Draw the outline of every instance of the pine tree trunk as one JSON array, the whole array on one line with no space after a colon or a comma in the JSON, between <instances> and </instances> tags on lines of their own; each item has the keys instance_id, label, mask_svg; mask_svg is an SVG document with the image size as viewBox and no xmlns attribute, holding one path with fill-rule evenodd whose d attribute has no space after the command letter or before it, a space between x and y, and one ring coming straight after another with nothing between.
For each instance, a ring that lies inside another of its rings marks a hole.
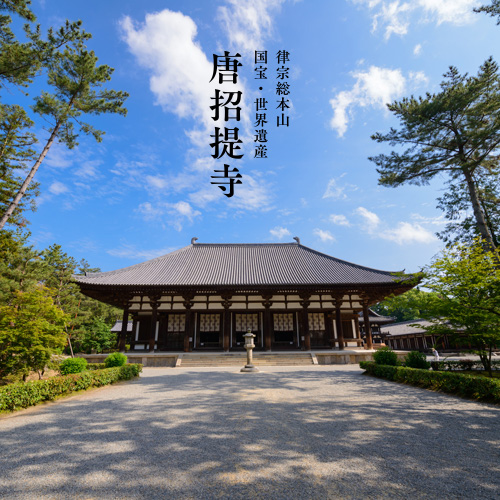
<instances>
[{"instance_id":1,"label":"pine tree trunk","mask_svg":"<svg viewBox=\"0 0 500 500\"><path fill-rule=\"evenodd\" d=\"M482 239L487 243L489 251L496 248L493 239L485 219L477 193L477 190L471 172L467 168L463 168L462 171L466 180L476 222L477 227Z\"/></svg>"},{"instance_id":2,"label":"pine tree trunk","mask_svg":"<svg viewBox=\"0 0 500 500\"><path fill-rule=\"evenodd\" d=\"M56 137L61 124L61 122L57 122L42 152L33 166L31 170L26 178L23 183L19 191L9 206L9 207L3 216L0 222L0 231L4 226L10 217L19 204L27 189L30 183L44 159L52 145Z\"/></svg>"}]
</instances>

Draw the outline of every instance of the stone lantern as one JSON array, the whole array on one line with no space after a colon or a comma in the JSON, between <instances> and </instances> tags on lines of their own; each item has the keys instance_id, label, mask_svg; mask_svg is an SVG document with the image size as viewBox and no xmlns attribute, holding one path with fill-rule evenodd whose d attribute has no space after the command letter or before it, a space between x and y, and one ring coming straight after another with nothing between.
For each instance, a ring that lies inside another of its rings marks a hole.
<instances>
[{"instance_id":1,"label":"stone lantern","mask_svg":"<svg viewBox=\"0 0 500 500\"><path fill-rule=\"evenodd\" d=\"M256 337L249 329L248 332L242 336L245 338L245 344L244 346L247 352L247 364L239 371L244 372L259 372L258 368L255 367L252 362L253 360L253 349L255 346L253 339Z\"/></svg>"}]
</instances>

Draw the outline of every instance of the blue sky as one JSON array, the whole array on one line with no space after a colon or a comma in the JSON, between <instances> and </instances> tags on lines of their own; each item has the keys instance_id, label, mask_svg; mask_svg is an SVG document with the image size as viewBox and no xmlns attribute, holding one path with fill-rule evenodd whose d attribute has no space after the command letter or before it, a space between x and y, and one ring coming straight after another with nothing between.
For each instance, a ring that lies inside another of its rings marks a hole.
<instances>
[{"instance_id":1,"label":"blue sky","mask_svg":"<svg viewBox=\"0 0 500 500\"><path fill-rule=\"evenodd\" d=\"M101 144L83 136L77 149L70 151L59 145L53 148L35 178L42 184L37 213L30 215L33 243L42 248L56 242L77 259L86 258L92 266L111 271L187 246L195 235L200 243L246 243L289 242L298 235L304 245L343 259L379 269L415 271L427 264L443 245L434 235L445 223L435 203L447 179L441 178L426 187L407 186L395 189L378 186L375 166L366 158L389 150L389 145L377 145L369 136L397 125L384 104L406 96L438 91L442 76L451 64L472 75L490 54L498 61L500 30L493 19L473 12L474 0L417 0L409 3L378 0L245 0L39 1L32 4L42 26L55 26L67 19L80 20L93 37L88 46L95 51L101 63L115 68L110 88L130 92L127 117L104 116L90 121L107 132ZM227 50L243 55L238 88L244 93L243 117L240 125L244 157L230 162L244 177L233 198L227 199L219 188L210 184L212 171L224 161L211 159L210 136L215 129L210 110L212 55ZM276 128L271 104L275 102L275 54L279 49L290 52L290 128ZM254 158L253 102L257 96L269 99L268 158ZM268 50L268 78L260 93L253 74L254 50ZM42 121L36 125L42 137Z\"/></svg>"}]
</instances>

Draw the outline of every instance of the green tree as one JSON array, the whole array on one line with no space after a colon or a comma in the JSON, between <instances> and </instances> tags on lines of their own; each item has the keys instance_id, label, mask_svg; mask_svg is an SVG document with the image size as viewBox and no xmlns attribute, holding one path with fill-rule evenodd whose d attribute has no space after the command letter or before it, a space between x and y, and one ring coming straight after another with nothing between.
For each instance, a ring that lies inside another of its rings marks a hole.
<instances>
[{"instance_id":1,"label":"green tree","mask_svg":"<svg viewBox=\"0 0 500 500\"><path fill-rule=\"evenodd\" d=\"M481 66L477 76L460 75L457 69L452 66L444 76L445 80L441 84L441 92L418 98L410 97L393 103L387 106L400 121L399 129L391 128L388 134L375 133L371 138L379 143L387 142L392 146L401 146L402 150L368 158L376 164L379 175L379 184L394 187L407 183L426 186L437 174L448 174L451 185L462 185L466 187L478 233L490 248L496 247L483 210L478 188L478 180L498 175L498 150L500 142L500 79L497 64L490 58Z\"/></svg>"},{"instance_id":2,"label":"green tree","mask_svg":"<svg viewBox=\"0 0 500 500\"><path fill-rule=\"evenodd\" d=\"M438 198L438 207L445 212L445 216L449 221L444 229L437 235L447 244L461 243L472 244L475 238L480 237L474 217L470 212L471 202L467 187L464 183L455 184L451 183L447 192ZM495 247L498 247L500 235L500 181L499 174L493 174L477 180L478 196L487 226L491 234Z\"/></svg>"},{"instance_id":3,"label":"green tree","mask_svg":"<svg viewBox=\"0 0 500 500\"><path fill-rule=\"evenodd\" d=\"M99 115L103 113L114 113L125 115L127 111L123 106L124 102L128 96L126 92L102 89L103 84L110 80L113 69L105 65L97 66L97 58L93 51L88 51L82 42L78 42L74 46L66 47L61 56L52 65L48 75L48 82L55 92L51 94L44 91L35 100L34 111L44 117L47 121L51 121L50 135L43 149L9 207L0 220L0 230L5 225L20 202L30 183L51 147L56 139L71 149L77 144L78 133L90 134L100 143L104 132L81 120L82 115ZM75 131L75 123L79 129Z\"/></svg>"},{"instance_id":4,"label":"green tree","mask_svg":"<svg viewBox=\"0 0 500 500\"><path fill-rule=\"evenodd\" d=\"M32 147L36 141L35 135L28 131L33 124L23 109L17 105L0 105L0 213L4 213L8 208L12 200L21 187L24 177L20 175L35 158L35 152ZM38 184L32 183L28 189L21 203L17 206L10 219L10 224L22 227L28 222L22 217L22 213L29 205L32 211L36 208L33 199L38 193Z\"/></svg>"},{"instance_id":5,"label":"green tree","mask_svg":"<svg viewBox=\"0 0 500 500\"><path fill-rule=\"evenodd\" d=\"M497 24L500 24L500 0L492 0L491 4L478 7L479 8L474 8L473 11L478 13L483 12L493 17L497 17Z\"/></svg>"},{"instance_id":6,"label":"green tree","mask_svg":"<svg viewBox=\"0 0 500 500\"><path fill-rule=\"evenodd\" d=\"M36 17L30 9L30 0L0 0L0 89L7 87L11 95L15 89L20 90L21 97L27 96L25 89L31 84L34 78L42 74L47 68L51 68L62 56L61 48L69 43L88 39L90 35L81 30L81 21L73 23L67 22L57 30L50 28L44 38L39 25L35 25ZM22 188L26 173L37 157L32 147L38 140L30 130L34 123L20 105L8 105L0 103L0 214L6 214L13 200ZM28 208L34 210L35 206L33 198L38 195L38 185L32 182L25 191L23 199L19 200L9 218L10 225L24 226L27 222L21 213ZM27 22L24 26L24 42L18 39L11 28L12 20L9 14L16 14Z\"/></svg>"},{"instance_id":7,"label":"green tree","mask_svg":"<svg viewBox=\"0 0 500 500\"><path fill-rule=\"evenodd\" d=\"M81 30L81 21L73 22L66 21L57 31L50 27L44 39L39 25L32 25L36 20L36 16L30 9L31 2L27 0L0 0L0 85L4 86L27 87L41 72L44 67L48 67L61 56L60 49L68 43L78 40L82 41L88 39L90 35ZM19 41L11 28L12 20L9 14L16 14L27 22L23 28L25 41Z\"/></svg>"},{"instance_id":8,"label":"green tree","mask_svg":"<svg viewBox=\"0 0 500 500\"><path fill-rule=\"evenodd\" d=\"M76 338L74 348L75 352L90 352L91 350L95 350L99 353L108 349L114 349L117 344L117 334L111 331L110 325L105 322L103 318L97 317L92 317L87 323L83 325L79 335Z\"/></svg>"},{"instance_id":9,"label":"green tree","mask_svg":"<svg viewBox=\"0 0 500 500\"><path fill-rule=\"evenodd\" d=\"M390 297L371 308L379 314L396 318L397 322L420 319L426 318L429 313L432 309L431 305L438 300L438 296L434 293L427 292L415 288L400 295Z\"/></svg>"},{"instance_id":10,"label":"green tree","mask_svg":"<svg viewBox=\"0 0 500 500\"><path fill-rule=\"evenodd\" d=\"M36 250L34 247L27 244L29 233L5 231L0 231L0 305L8 304L14 291L31 291L44 279L47 273L47 268L45 263L42 258L42 252Z\"/></svg>"},{"instance_id":11,"label":"green tree","mask_svg":"<svg viewBox=\"0 0 500 500\"><path fill-rule=\"evenodd\" d=\"M427 268L425 286L439 295L440 301L432 303L431 313L438 319L433 320L433 325L425 329L437 334L445 334L457 337L470 343L477 350L485 369L491 374L491 356L494 349L500 347L500 269L498 265L500 254L498 249L485 251L482 243L478 238L472 246L456 245L448 249Z\"/></svg>"},{"instance_id":12,"label":"green tree","mask_svg":"<svg viewBox=\"0 0 500 500\"><path fill-rule=\"evenodd\" d=\"M63 348L66 343L65 324L68 318L53 302L50 291L42 286L26 292L18 291L14 292L8 304L0 306L0 379L8 375L22 373L24 380L32 369L41 372L50 360L52 354Z\"/></svg>"}]
</instances>

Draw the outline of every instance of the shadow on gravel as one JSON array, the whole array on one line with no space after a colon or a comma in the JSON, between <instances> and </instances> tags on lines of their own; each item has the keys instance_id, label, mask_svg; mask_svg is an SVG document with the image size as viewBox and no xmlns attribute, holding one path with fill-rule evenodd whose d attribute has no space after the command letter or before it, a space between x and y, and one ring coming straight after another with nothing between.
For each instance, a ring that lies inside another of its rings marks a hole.
<instances>
[{"instance_id":1,"label":"shadow on gravel","mask_svg":"<svg viewBox=\"0 0 500 500\"><path fill-rule=\"evenodd\" d=\"M21 414L0 421L0 440L2 444L0 494L4 498L69 498L77 496L84 498L385 498L495 498L500 488L499 448L500 430L500 408L363 376L357 371L303 370L243 375L235 372L185 371L149 371L139 380L80 398L43 407L31 413Z\"/></svg>"}]
</instances>

